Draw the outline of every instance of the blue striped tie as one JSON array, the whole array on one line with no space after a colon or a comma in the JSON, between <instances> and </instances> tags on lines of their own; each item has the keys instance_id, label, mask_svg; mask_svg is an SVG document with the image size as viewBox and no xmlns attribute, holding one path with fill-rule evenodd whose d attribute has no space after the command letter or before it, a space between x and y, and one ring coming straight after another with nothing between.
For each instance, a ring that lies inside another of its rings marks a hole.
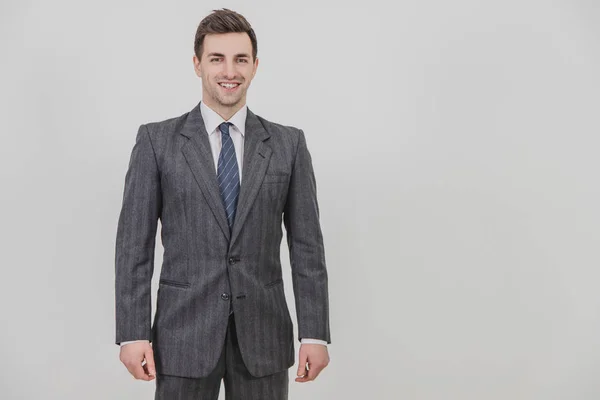
<instances>
[{"instance_id":1,"label":"blue striped tie","mask_svg":"<svg viewBox=\"0 0 600 400\"><path fill-rule=\"evenodd\" d=\"M222 146L218 161L217 177L221 194L225 208L230 231L231 231L235 217L237 205L240 186L239 173L234 145L229 133L229 126L233 124L229 122L223 122L218 126L222 134Z\"/></svg>"}]
</instances>

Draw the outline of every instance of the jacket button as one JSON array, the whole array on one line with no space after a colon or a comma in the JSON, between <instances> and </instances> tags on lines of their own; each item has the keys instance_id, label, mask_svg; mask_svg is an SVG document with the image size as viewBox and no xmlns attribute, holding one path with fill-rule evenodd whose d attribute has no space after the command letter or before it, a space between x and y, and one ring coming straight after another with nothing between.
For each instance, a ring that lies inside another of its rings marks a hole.
<instances>
[{"instance_id":1,"label":"jacket button","mask_svg":"<svg viewBox=\"0 0 600 400\"><path fill-rule=\"evenodd\" d=\"M229 300L229 294L225 293L222 293L221 296L222 299L225 300Z\"/></svg>"},{"instance_id":2,"label":"jacket button","mask_svg":"<svg viewBox=\"0 0 600 400\"><path fill-rule=\"evenodd\" d=\"M236 262L236 258L232 257L230 257L229 260L229 264L234 264Z\"/></svg>"}]
</instances>

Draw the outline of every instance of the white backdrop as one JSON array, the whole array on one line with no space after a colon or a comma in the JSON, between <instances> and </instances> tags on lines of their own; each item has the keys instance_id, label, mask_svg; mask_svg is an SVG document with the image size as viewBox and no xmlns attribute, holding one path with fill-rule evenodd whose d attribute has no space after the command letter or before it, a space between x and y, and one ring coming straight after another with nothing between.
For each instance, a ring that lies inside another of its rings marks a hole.
<instances>
[{"instance_id":1,"label":"white backdrop","mask_svg":"<svg viewBox=\"0 0 600 400\"><path fill-rule=\"evenodd\" d=\"M2 254L0 398L7 399L152 399L155 382L135 381L118 359L119 347L114 344L114 244L126 169L139 124L182 115L201 100L201 83L192 68L193 39L198 22L214 8L228 7L245 15L257 32L259 68L248 94L248 107L266 119L304 129L315 167L330 283L331 331L330 364L313 383L294 383L296 365L290 369L290 399L531 400L594 400L600 398L600 192L599 187L600 9L595 1L373 1L357 3L324 0L313 3L185 1L2 1L0 8L0 78ZM288 303L296 326L288 259L283 260ZM158 238L155 279L160 271L162 248Z\"/></svg>"}]
</instances>

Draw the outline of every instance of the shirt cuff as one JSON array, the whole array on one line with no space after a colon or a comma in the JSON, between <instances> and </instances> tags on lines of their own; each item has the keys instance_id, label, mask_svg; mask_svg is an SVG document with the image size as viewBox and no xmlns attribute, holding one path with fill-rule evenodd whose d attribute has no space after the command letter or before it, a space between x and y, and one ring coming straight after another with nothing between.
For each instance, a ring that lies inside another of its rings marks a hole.
<instances>
[{"instance_id":1,"label":"shirt cuff","mask_svg":"<svg viewBox=\"0 0 600 400\"><path fill-rule=\"evenodd\" d=\"M146 340L134 340L130 341L125 341L120 343L121 348L122 346L130 343L139 342L147 342L147 343L150 341Z\"/></svg>"},{"instance_id":2,"label":"shirt cuff","mask_svg":"<svg viewBox=\"0 0 600 400\"><path fill-rule=\"evenodd\" d=\"M307 338L302 338L301 341L302 344L308 343L313 344L318 344L327 345L327 341L317 339Z\"/></svg>"}]
</instances>

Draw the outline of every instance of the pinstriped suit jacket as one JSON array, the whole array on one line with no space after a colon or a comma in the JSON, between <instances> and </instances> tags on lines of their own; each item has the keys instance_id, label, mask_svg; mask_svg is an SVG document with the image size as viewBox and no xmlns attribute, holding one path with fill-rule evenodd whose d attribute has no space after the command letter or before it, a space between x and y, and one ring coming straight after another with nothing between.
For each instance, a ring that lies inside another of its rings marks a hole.
<instances>
[{"instance_id":1,"label":"pinstriped suit jacket","mask_svg":"<svg viewBox=\"0 0 600 400\"><path fill-rule=\"evenodd\" d=\"M266 121L248 109L245 130L243 173L235 221L230 235L224 207L221 199L208 137L198 104L193 110L178 117L140 126L126 173L123 200L117 228L115 257L116 343L130 340L147 339L152 341L157 373L187 377L205 377L215 367L223 347L231 302L233 308L241 354L250 373L258 377L284 370L295 364L293 325L285 299L280 258L283 220L286 230L292 270L292 280L297 314L298 338L316 338L330 342L328 294L328 282L313 166L302 130ZM157 225L160 218L164 253L154 320L151 325L151 286Z\"/></svg>"}]
</instances>

